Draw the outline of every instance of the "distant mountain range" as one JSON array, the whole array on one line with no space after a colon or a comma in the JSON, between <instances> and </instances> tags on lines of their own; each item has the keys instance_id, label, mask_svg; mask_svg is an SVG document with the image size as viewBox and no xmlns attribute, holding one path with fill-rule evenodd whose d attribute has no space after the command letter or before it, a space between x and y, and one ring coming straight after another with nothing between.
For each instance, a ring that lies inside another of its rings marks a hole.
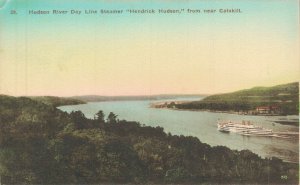
<instances>
[{"instance_id":1,"label":"distant mountain range","mask_svg":"<svg viewBox=\"0 0 300 185\"><path fill-rule=\"evenodd\" d=\"M143 95L137 96L110 96L90 95L66 97L44 96L34 96L28 97L48 105L58 106L65 105L83 104L89 102L112 101L125 101L148 100L162 100L184 98L199 98L200 101L194 101L172 104L172 108L183 109L205 110L220 111L250 111L255 109L260 106L277 106L281 108L281 113L285 115L290 114L299 114L299 82L294 82L292 83L284 84L271 87L256 87L249 89L242 90L230 93L218 94L209 96L204 94L171 94L153 95L147 96ZM170 106L166 103L166 107L170 108ZM205 99L200 100L204 95Z\"/></svg>"},{"instance_id":2,"label":"distant mountain range","mask_svg":"<svg viewBox=\"0 0 300 185\"><path fill-rule=\"evenodd\" d=\"M69 98L79 100L83 101L88 102L109 101L126 101L145 100L162 100L167 99L186 98L200 98L208 95L198 94L186 94L180 95L168 94L165 94L161 95L153 95L147 96L143 95L139 96L103 96L95 95L77 96L73 96Z\"/></svg>"}]
</instances>

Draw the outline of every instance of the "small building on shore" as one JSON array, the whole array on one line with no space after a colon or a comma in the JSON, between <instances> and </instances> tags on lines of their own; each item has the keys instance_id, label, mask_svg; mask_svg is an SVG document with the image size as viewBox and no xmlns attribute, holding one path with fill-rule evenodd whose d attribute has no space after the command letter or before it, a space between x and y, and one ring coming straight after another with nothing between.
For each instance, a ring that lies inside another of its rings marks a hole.
<instances>
[{"instance_id":1,"label":"small building on shore","mask_svg":"<svg viewBox=\"0 0 300 185\"><path fill-rule=\"evenodd\" d=\"M259 114L280 114L281 112L281 110L279 106L274 105L272 106L260 106L256 108L256 112Z\"/></svg>"}]
</instances>

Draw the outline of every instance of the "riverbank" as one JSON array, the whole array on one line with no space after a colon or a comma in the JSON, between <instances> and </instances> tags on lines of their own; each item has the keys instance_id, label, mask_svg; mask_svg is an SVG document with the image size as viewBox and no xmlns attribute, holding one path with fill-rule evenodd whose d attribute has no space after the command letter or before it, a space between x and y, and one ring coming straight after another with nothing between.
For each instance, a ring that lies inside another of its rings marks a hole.
<instances>
[{"instance_id":1,"label":"riverbank","mask_svg":"<svg viewBox=\"0 0 300 185\"><path fill-rule=\"evenodd\" d=\"M259 126L261 126L274 129L274 131L289 131L293 132L298 131L298 127L278 124L274 126L272 124L273 120L279 120L280 117L248 116L232 114L217 113L198 111L174 111L151 108L148 106L153 102L164 102L162 101L112 101L110 102L92 102L85 104L59 107L60 110L70 113L73 111L82 111L88 118L93 119L95 114L101 109L106 116L113 111L121 121L122 119L140 122L148 126L157 127L162 127L168 133L186 136L194 136L198 138L203 142L213 146L226 146L234 150L240 150L247 149L252 151L262 157L276 157L281 158L287 161L291 161L291 156L286 156L274 155L267 149L271 147L281 150L291 151L297 157L299 152L298 145L298 141L276 138L250 137L233 134L228 134L220 133L217 129L217 120L231 120L235 121L246 120L255 123ZM180 100L176 99L167 101L191 101L184 99Z\"/></svg>"},{"instance_id":2,"label":"riverbank","mask_svg":"<svg viewBox=\"0 0 300 185\"><path fill-rule=\"evenodd\" d=\"M180 104L187 103L190 101L171 101L167 102L158 102L152 103L150 104L150 108L161 109L166 109L180 111L185 111L204 112L220 113L229 114L244 115L251 116L262 116L279 117L284 115L266 114L250 114L246 112L242 111L236 112L238 111L221 111L206 109L181 109L176 107L175 105ZM278 119L280 120L273 120L273 122L278 123L284 125L288 125L295 126L299 127L299 120L294 119L292 120L284 120Z\"/></svg>"},{"instance_id":3,"label":"riverbank","mask_svg":"<svg viewBox=\"0 0 300 185\"><path fill-rule=\"evenodd\" d=\"M186 101L173 101L171 102L164 102L152 103L150 104L150 108L166 109L182 111L190 111L205 112L222 113L232 114L245 115L262 116L279 116L281 115L276 115L258 114L249 114L246 112L242 111L236 112L238 111L221 111L206 109L185 109L177 108L174 106L167 106L173 103L177 104L188 103L190 102Z\"/></svg>"}]
</instances>

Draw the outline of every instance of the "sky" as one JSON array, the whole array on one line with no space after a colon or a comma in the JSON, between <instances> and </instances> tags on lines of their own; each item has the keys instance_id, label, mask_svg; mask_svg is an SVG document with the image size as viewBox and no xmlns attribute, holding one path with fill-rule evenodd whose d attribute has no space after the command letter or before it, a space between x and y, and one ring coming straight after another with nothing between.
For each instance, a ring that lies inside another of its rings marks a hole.
<instances>
[{"instance_id":1,"label":"sky","mask_svg":"<svg viewBox=\"0 0 300 185\"><path fill-rule=\"evenodd\" d=\"M0 0L0 94L19 96L51 95L56 96L91 95L143 95L166 94L206 94L223 93L258 86L269 86L298 81L300 72L299 59L299 0L173 0L139 0L42 0ZM70 15L34 15L27 13L31 10L68 10L98 10L102 9L184 9L185 13L177 14L130 14L126 13L115 15L92 14ZM237 8L241 9L242 13L188 14L187 9L218 9ZM12 10L16 10L18 14L10 14Z\"/></svg>"}]
</instances>

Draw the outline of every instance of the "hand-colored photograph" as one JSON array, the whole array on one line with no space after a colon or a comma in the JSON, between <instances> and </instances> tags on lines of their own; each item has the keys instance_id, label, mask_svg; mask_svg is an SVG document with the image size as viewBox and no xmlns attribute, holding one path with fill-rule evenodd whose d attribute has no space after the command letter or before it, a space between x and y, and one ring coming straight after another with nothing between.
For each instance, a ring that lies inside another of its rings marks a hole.
<instances>
[{"instance_id":1,"label":"hand-colored photograph","mask_svg":"<svg viewBox=\"0 0 300 185\"><path fill-rule=\"evenodd\" d=\"M299 0L174 0L42 0L0 0L0 185L21 184L81 184L183 184L229 184L286 185L299 184L299 81L300 77L299 38Z\"/></svg>"}]
</instances>

